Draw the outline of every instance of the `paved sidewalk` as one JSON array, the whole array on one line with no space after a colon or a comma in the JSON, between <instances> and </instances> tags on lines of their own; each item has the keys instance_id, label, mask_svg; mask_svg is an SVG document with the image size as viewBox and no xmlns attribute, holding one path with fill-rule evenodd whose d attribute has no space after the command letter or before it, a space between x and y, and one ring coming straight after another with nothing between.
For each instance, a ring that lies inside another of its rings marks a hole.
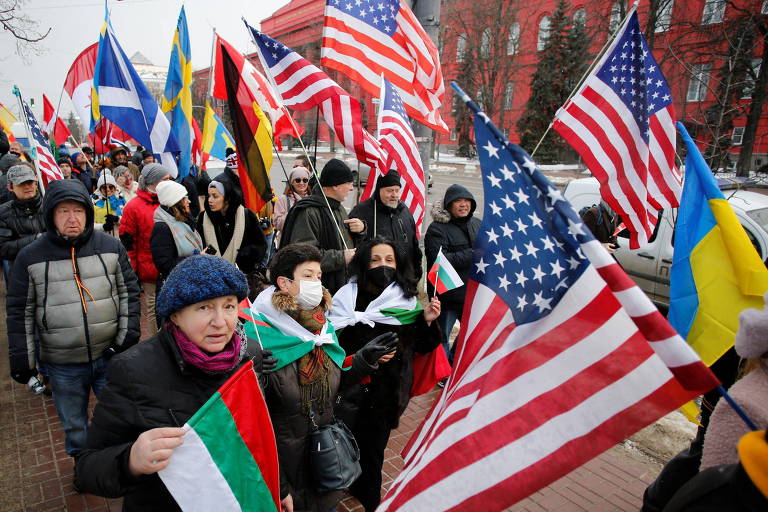
<instances>
[{"instance_id":1,"label":"paved sidewalk","mask_svg":"<svg viewBox=\"0 0 768 512\"><path fill-rule=\"evenodd\" d=\"M0 512L120 511L122 500L107 500L90 495L77 494L72 487L73 470L71 461L64 451L62 432L51 398L33 395L26 387L12 381L9 376L5 315L0 313ZM660 465L622 446L617 446L508 510L517 512L570 511L638 511L643 491L660 471ZM401 420L400 428L392 434L386 453L383 483L385 489L403 468L399 453L441 390L437 389L430 393L414 399ZM337 508L341 512L362 512L362 507L352 498L348 498ZM5 285L0 281L0 311L5 311Z\"/></svg>"}]
</instances>

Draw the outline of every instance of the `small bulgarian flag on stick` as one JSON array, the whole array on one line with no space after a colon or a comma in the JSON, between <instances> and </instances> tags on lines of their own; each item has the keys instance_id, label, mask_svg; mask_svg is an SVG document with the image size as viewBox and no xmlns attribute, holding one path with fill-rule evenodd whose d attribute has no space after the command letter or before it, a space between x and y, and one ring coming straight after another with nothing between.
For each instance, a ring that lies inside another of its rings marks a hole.
<instances>
[{"instance_id":1,"label":"small bulgarian flag on stick","mask_svg":"<svg viewBox=\"0 0 768 512\"><path fill-rule=\"evenodd\" d=\"M158 474L183 511L280 511L278 460L275 437L267 408L251 360L240 368L195 414L183 427L186 431L183 444L173 450L169 465Z\"/></svg>"},{"instance_id":2,"label":"small bulgarian flag on stick","mask_svg":"<svg viewBox=\"0 0 768 512\"><path fill-rule=\"evenodd\" d=\"M427 275L428 279L435 287L436 293L441 294L464 285L464 283L454 268L442 252L442 247L441 247L434 262Z\"/></svg>"}]
</instances>

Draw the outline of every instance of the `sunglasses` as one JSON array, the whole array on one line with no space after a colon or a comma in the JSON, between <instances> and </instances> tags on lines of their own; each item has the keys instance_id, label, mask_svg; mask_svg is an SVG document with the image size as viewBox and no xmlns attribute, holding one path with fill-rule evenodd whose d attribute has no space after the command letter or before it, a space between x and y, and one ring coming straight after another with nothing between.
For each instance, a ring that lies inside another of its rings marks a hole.
<instances>
[{"instance_id":1,"label":"sunglasses","mask_svg":"<svg viewBox=\"0 0 768 512\"><path fill-rule=\"evenodd\" d=\"M296 183L308 183L309 179L307 178L297 178L293 180Z\"/></svg>"},{"instance_id":2,"label":"sunglasses","mask_svg":"<svg viewBox=\"0 0 768 512\"><path fill-rule=\"evenodd\" d=\"M102 185L102 187L100 188L104 189L106 187L107 190L115 190L116 188L115 186L111 185Z\"/></svg>"}]
</instances>

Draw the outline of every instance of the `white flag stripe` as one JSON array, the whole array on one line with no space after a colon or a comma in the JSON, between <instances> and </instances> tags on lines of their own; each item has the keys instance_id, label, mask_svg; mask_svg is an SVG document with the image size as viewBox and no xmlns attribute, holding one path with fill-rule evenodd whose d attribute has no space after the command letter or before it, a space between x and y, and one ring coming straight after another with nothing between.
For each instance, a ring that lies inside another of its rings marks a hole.
<instances>
[{"instance_id":1,"label":"white flag stripe","mask_svg":"<svg viewBox=\"0 0 768 512\"><path fill-rule=\"evenodd\" d=\"M184 443L174 449L169 465L158 473L163 482L178 503L180 508L186 512L235 511L240 511L241 507L230 487L211 456L207 448L196 432L188 424L183 427L186 431L184 438ZM190 478L190 475L205 475L206 482L204 486L200 485L196 478Z\"/></svg>"},{"instance_id":2,"label":"white flag stripe","mask_svg":"<svg viewBox=\"0 0 768 512\"><path fill-rule=\"evenodd\" d=\"M329 58L342 62L350 60L359 64L353 69L361 74L365 80L375 84L380 81L380 75L376 73L361 62L353 57L348 55L342 55L335 48L322 47L322 58ZM326 26L323 31L324 36L335 40L342 44L355 48L363 53L370 52L370 47L357 41L352 34L339 31L332 27ZM381 64L385 66L392 71L397 73L400 77L408 82L413 81L413 70L404 67L397 61L386 57L386 54L381 54ZM402 57L409 60L410 56L403 56L399 48L394 45L390 44L391 49ZM391 38L381 38L376 41L381 44L386 44L387 40L391 42ZM357 32L365 31L365 27L355 27Z\"/></svg>"}]
</instances>

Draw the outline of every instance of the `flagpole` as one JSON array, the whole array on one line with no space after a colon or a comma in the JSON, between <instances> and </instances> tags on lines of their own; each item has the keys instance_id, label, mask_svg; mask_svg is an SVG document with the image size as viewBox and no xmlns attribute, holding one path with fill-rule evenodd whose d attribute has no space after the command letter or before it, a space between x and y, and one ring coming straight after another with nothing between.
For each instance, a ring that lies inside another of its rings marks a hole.
<instances>
[{"instance_id":1,"label":"flagpole","mask_svg":"<svg viewBox=\"0 0 768 512\"><path fill-rule=\"evenodd\" d=\"M34 157L35 161L33 167L35 171L39 185L41 195L45 195L45 187L42 179L42 175L39 171L38 166L38 158L37 149L32 146L33 138L29 126L29 121L26 115L26 111L25 111L22 97L20 91L16 85L14 85L13 92L16 96L19 104L20 114L24 120L25 130L27 134L29 147L34 153Z\"/></svg>"},{"instance_id":2,"label":"flagpole","mask_svg":"<svg viewBox=\"0 0 768 512\"><path fill-rule=\"evenodd\" d=\"M286 115L294 130L294 133L299 134L298 129L291 115L283 103L282 96L266 63L264 62L259 45L255 40L251 29L244 17L241 17L242 20L246 26L246 29L250 36L252 41L257 48L256 52L259 58L260 63L272 85L276 94L280 100L281 107ZM340 237L341 242L345 250L349 250L339 224L336 220L327 197L320 184L320 176L316 169L315 165L310 157L301 137L299 135L298 139L304 153L308 160L313 174L316 178L318 182L318 187L322 195L329 210L330 215Z\"/></svg>"},{"instance_id":3,"label":"flagpole","mask_svg":"<svg viewBox=\"0 0 768 512\"><path fill-rule=\"evenodd\" d=\"M605 53L607 49L613 42L618 34L627 22L632 13L636 10L639 0L635 0L632 6L625 16L612 36L608 38L606 42L600 50L569 95L561 108L558 111L566 107L570 101L582 86L585 80L593 70L596 65ZM532 158L539 148L546 136L553 126L553 121L550 121L547 127L533 150L530 154Z\"/></svg>"},{"instance_id":4,"label":"flagpole","mask_svg":"<svg viewBox=\"0 0 768 512\"><path fill-rule=\"evenodd\" d=\"M208 87L207 96L209 99L213 99L212 93L213 89L214 71L215 60L216 46L216 38L217 36L215 27L212 27L213 34L212 43L212 48L210 62L210 66Z\"/></svg>"}]
</instances>

